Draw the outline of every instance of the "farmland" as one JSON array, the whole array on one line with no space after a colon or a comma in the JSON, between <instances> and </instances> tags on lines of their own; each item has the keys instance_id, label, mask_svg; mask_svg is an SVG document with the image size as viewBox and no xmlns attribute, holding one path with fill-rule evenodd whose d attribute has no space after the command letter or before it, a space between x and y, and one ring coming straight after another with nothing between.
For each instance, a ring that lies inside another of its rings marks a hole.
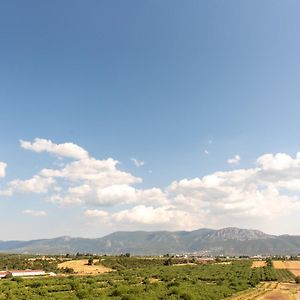
<instances>
[{"instance_id":1,"label":"farmland","mask_svg":"<svg viewBox=\"0 0 300 300\"><path fill-rule=\"evenodd\" d=\"M253 276L253 272L251 269L251 262L238 261L228 265L206 264L195 265L187 264L180 267L165 262L171 261L168 259L150 259L110 257L102 257L100 263L96 261L95 266L102 264L109 266L116 271L93 276L66 276L65 274L50 278L51 277L27 279L2 279L0 282L0 299L93 299L97 298L106 299L198 299L208 299L217 300L229 297L236 293L247 289L254 285ZM74 263L69 260L69 266Z\"/></svg>"},{"instance_id":2,"label":"farmland","mask_svg":"<svg viewBox=\"0 0 300 300\"><path fill-rule=\"evenodd\" d=\"M258 268L267 266L267 265L266 261L265 261L259 260L261 261L253 261L251 268Z\"/></svg>"},{"instance_id":3,"label":"farmland","mask_svg":"<svg viewBox=\"0 0 300 300\"><path fill-rule=\"evenodd\" d=\"M295 284L291 283L268 282L263 282L258 285L254 288L237 294L229 299L232 300L298 300L297 296L299 295L299 286Z\"/></svg>"},{"instance_id":4,"label":"farmland","mask_svg":"<svg viewBox=\"0 0 300 300\"><path fill-rule=\"evenodd\" d=\"M273 264L275 269L286 269L288 270L296 276L300 276L300 261L274 261Z\"/></svg>"},{"instance_id":5,"label":"farmland","mask_svg":"<svg viewBox=\"0 0 300 300\"><path fill-rule=\"evenodd\" d=\"M294 296L297 291L297 285L289 286L284 282L293 281L293 277L290 272L284 269L276 269L270 266L263 265L252 268L253 264L251 260L237 260L223 264L211 262L205 264L193 260L179 259L167 257L162 258L154 257L150 258L140 257L108 256L98 257L89 265L88 257L56 257L50 260L37 257L33 259L25 256L1 256L0 263L9 262L13 265L25 267L34 264L44 264L57 272L57 277L20 278L0 279L0 299L111 299L128 300L147 299L151 300L158 299L215 300L226 299L243 300L258 299L268 299L263 296L278 297L269 299L284 299L286 298L278 298L281 294L285 297ZM61 268L68 268L68 272Z\"/></svg>"},{"instance_id":6,"label":"farmland","mask_svg":"<svg viewBox=\"0 0 300 300\"><path fill-rule=\"evenodd\" d=\"M88 263L88 259L77 259L79 260L64 261L66 262L59 263L57 267L60 269L63 269L68 268L73 269L74 272L79 275L95 275L105 273L112 271L113 270L100 264L98 259L98 265L97 262L93 262L93 264L89 265Z\"/></svg>"}]
</instances>

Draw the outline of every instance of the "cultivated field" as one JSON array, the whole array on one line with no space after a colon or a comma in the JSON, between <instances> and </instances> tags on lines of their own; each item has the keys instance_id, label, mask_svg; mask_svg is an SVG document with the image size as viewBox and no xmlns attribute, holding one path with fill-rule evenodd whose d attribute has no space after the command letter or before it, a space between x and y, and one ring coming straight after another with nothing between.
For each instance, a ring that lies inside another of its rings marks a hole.
<instances>
[{"instance_id":1,"label":"cultivated field","mask_svg":"<svg viewBox=\"0 0 300 300\"><path fill-rule=\"evenodd\" d=\"M0 279L0 300L30 299L39 300L55 299L68 300L84 299L89 300L95 299L136 300L144 299L151 300L164 299L177 300L218 300L225 299L237 293L255 286L260 282L256 274L256 269L251 269L251 261L236 261L228 265L207 264L174 266L171 258L161 259L145 260L132 257L103 257L99 260L106 266L110 265L115 271L93 276L63 276L26 279L18 278ZM71 267L78 271L72 260L62 266ZM267 270L262 274L262 278L272 275ZM85 264L87 260L80 259L81 263Z\"/></svg>"},{"instance_id":2,"label":"cultivated field","mask_svg":"<svg viewBox=\"0 0 300 300\"><path fill-rule=\"evenodd\" d=\"M253 261L251 268L258 268L267 266L267 265L266 261Z\"/></svg>"},{"instance_id":3,"label":"cultivated field","mask_svg":"<svg viewBox=\"0 0 300 300\"><path fill-rule=\"evenodd\" d=\"M100 261L97 261L92 264L94 265L88 265L88 260L86 259L82 259L78 260L74 260L66 261L62 263L58 264L58 268L62 269L66 268L70 268L73 269L76 274L81 275L94 275L106 273L111 271L113 270L100 264L95 265L95 263Z\"/></svg>"},{"instance_id":4,"label":"cultivated field","mask_svg":"<svg viewBox=\"0 0 300 300\"><path fill-rule=\"evenodd\" d=\"M274 268L277 269L286 269L288 270L296 276L300 276L300 261L274 261L273 264Z\"/></svg>"},{"instance_id":5,"label":"cultivated field","mask_svg":"<svg viewBox=\"0 0 300 300\"><path fill-rule=\"evenodd\" d=\"M285 262L283 261L273 261L273 265L275 269L286 269Z\"/></svg>"},{"instance_id":6,"label":"cultivated field","mask_svg":"<svg viewBox=\"0 0 300 300\"><path fill-rule=\"evenodd\" d=\"M224 264L209 262L204 264L191 261L168 257L151 259L139 257L78 255L74 256L58 256L53 260L46 260L41 257L35 256L33 261L28 255L0 255L0 270L6 266L10 269L16 268L24 270L28 268L45 270L54 272L58 275L54 277L15 278L11 277L0 279L0 300L32 299L37 300L55 299L60 300L95 299L136 300L144 299L151 300L163 299L170 300L219 300L223 299L240 300L300 300L296 298L300 285L294 284L294 276L286 269L275 269L271 265L263 266L260 261L254 264L249 260L234 260ZM286 267L296 267L291 261ZM88 265L88 260L93 259L93 265Z\"/></svg>"},{"instance_id":7,"label":"cultivated field","mask_svg":"<svg viewBox=\"0 0 300 300\"><path fill-rule=\"evenodd\" d=\"M257 287L242 293L231 298L230 300L298 300L299 290L299 286L295 284L285 283L271 282L265 282L258 285Z\"/></svg>"}]
</instances>

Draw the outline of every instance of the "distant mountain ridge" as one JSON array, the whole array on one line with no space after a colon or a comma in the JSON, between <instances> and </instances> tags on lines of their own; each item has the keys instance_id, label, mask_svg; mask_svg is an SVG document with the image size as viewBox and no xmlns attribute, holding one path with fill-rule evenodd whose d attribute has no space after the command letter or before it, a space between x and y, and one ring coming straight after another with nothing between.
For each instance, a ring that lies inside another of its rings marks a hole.
<instances>
[{"instance_id":1,"label":"distant mountain ridge","mask_svg":"<svg viewBox=\"0 0 300 300\"><path fill-rule=\"evenodd\" d=\"M217 230L205 228L193 231L156 231L150 232L142 231L122 232L124 231L115 232L101 238L83 238L61 237L50 239L43 239L27 241L0 241L0 252L42 254L56 254L77 253L118 254L129 252L136 255L156 255L170 253L195 253L205 255L243 255L296 254L300 253L300 236L278 235L280 236L266 234L258 230L243 229L232 227Z\"/></svg>"}]
</instances>

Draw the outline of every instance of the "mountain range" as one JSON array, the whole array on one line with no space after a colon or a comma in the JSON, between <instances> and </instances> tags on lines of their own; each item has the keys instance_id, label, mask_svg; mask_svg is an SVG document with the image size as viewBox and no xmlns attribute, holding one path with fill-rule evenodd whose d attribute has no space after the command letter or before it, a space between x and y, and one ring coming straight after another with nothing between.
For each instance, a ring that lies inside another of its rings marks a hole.
<instances>
[{"instance_id":1,"label":"mountain range","mask_svg":"<svg viewBox=\"0 0 300 300\"><path fill-rule=\"evenodd\" d=\"M141 231L135 231L129 232L121 231L110 234L101 238L75 238L66 236L50 239L44 239L25 241L0 241L0 252L13 253L47 254L86 253L109 254L116 254L129 253L137 255L157 255L169 253L172 254L195 253L202 255L255 255L296 254L300 253L300 236L282 235L269 235L257 230L243 229L230 227L218 230L205 228L193 231L178 231L174 232L164 231L155 231L151 232Z\"/></svg>"}]
</instances>

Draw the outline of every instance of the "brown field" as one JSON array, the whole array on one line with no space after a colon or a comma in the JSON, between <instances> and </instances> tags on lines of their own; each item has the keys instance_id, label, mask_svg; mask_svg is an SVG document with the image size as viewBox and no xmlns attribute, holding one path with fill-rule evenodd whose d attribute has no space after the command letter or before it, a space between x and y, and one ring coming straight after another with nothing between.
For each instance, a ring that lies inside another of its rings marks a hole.
<instances>
[{"instance_id":1,"label":"brown field","mask_svg":"<svg viewBox=\"0 0 300 300\"><path fill-rule=\"evenodd\" d=\"M251 268L255 268L264 267L267 265L266 262L267 261L253 261Z\"/></svg>"},{"instance_id":2,"label":"brown field","mask_svg":"<svg viewBox=\"0 0 300 300\"><path fill-rule=\"evenodd\" d=\"M66 261L62 263L58 264L58 268L71 268L79 275L96 275L112 271L113 270L102 265L94 265L96 264L91 265L87 265L88 261L87 259L83 259L81 260L76 260Z\"/></svg>"},{"instance_id":3,"label":"brown field","mask_svg":"<svg viewBox=\"0 0 300 300\"><path fill-rule=\"evenodd\" d=\"M234 300L299 300L299 291L300 287L296 284L287 283L271 282L266 282L260 284L255 288L240 293L229 299Z\"/></svg>"},{"instance_id":4,"label":"brown field","mask_svg":"<svg viewBox=\"0 0 300 300\"><path fill-rule=\"evenodd\" d=\"M266 295L261 297L262 298L257 298L260 300L294 300L295 298L294 296L286 292L280 291L276 291L268 293Z\"/></svg>"},{"instance_id":5,"label":"brown field","mask_svg":"<svg viewBox=\"0 0 300 300\"><path fill-rule=\"evenodd\" d=\"M279 269L286 269L286 267L284 261L273 261L273 264L274 268Z\"/></svg>"},{"instance_id":6,"label":"brown field","mask_svg":"<svg viewBox=\"0 0 300 300\"><path fill-rule=\"evenodd\" d=\"M279 269L287 269L291 272L296 276L300 276L300 261L275 261L273 262L274 268Z\"/></svg>"}]
</instances>

